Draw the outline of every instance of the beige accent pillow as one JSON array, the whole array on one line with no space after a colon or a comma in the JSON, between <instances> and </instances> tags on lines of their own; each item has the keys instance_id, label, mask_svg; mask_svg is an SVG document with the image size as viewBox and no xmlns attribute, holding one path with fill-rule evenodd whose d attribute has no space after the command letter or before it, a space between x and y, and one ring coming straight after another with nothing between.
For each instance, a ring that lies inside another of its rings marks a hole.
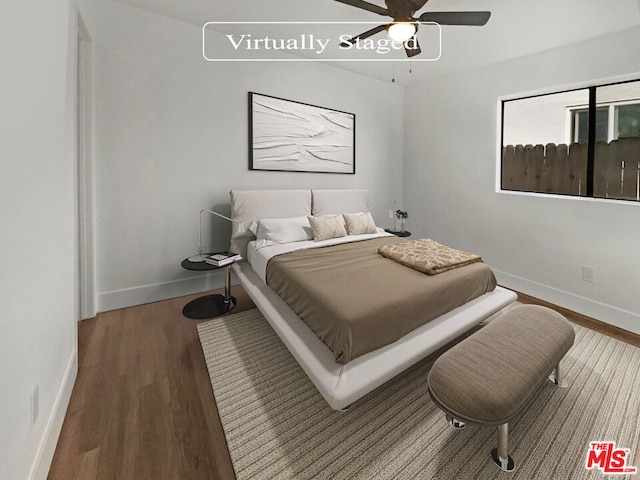
<instances>
[{"instance_id":1,"label":"beige accent pillow","mask_svg":"<svg viewBox=\"0 0 640 480\"><path fill-rule=\"evenodd\" d=\"M364 213L349 214L345 213L343 215L348 235L354 235L376 233L377 229L374 221L370 212Z\"/></svg>"},{"instance_id":2,"label":"beige accent pillow","mask_svg":"<svg viewBox=\"0 0 640 480\"><path fill-rule=\"evenodd\" d=\"M313 237L314 241L325 240L333 238L343 237L347 235L347 233L344 227L342 215L337 215L333 216L323 216L319 217L315 216L309 216L307 217L313 233Z\"/></svg>"}]
</instances>

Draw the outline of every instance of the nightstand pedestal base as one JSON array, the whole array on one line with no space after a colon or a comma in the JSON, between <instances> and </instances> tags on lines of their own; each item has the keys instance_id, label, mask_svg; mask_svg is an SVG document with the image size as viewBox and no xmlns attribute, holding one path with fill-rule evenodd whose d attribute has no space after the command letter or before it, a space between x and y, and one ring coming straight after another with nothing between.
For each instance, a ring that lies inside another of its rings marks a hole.
<instances>
[{"instance_id":1,"label":"nightstand pedestal base","mask_svg":"<svg viewBox=\"0 0 640 480\"><path fill-rule=\"evenodd\" d=\"M236 304L236 300L232 295L227 302L222 294L214 294L197 298L185 305L182 312L185 317L193 319L203 319L210 318L224 314L233 309Z\"/></svg>"}]
</instances>

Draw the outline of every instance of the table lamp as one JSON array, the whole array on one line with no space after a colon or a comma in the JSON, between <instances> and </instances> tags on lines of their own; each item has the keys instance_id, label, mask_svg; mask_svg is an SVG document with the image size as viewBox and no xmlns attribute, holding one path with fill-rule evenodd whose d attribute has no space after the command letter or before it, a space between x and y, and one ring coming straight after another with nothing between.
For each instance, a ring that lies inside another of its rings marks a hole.
<instances>
[{"instance_id":1,"label":"table lamp","mask_svg":"<svg viewBox=\"0 0 640 480\"><path fill-rule=\"evenodd\" d=\"M200 212L199 233L199 239L198 254L188 258L188 261L193 262L204 262L209 252L202 252L202 214L205 212L209 213L229 221L232 222L232 228L234 232L239 234L245 232L246 230L243 222L234 220L228 217L214 211L206 209L202 209Z\"/></svg>"}]
</instances>

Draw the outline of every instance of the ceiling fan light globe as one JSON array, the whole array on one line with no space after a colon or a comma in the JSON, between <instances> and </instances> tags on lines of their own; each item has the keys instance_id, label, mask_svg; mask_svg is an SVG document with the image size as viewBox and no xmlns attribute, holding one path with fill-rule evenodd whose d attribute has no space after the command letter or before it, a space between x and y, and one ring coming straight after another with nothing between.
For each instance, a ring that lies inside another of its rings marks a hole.
<instances>
[{"instance_id":1,"label":"ceiling fan light globe","mask_svg":"<svg viewBox=\"0 0 640 480\"><path fill-rule=\"evenodd\" d=\"M392 40L403 43L405 42L415 35L417 29L415 24L411 22L395 22L390 24L387 30L389 35Z\"/></svg>"}]
</instances>

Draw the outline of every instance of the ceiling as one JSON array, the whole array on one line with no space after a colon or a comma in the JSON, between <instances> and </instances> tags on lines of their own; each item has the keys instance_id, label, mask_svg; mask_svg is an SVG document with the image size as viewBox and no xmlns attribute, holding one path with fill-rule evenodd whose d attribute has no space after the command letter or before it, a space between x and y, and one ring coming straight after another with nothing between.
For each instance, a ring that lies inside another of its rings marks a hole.
<instances>
[{"instance_id":1,"label":"ceiling","mask_svg":"<svg viewBox=\"0 0 640 480\"><path fill-rule=\"evenodd\" d=\"M400 86L425 81L430 78L454 73L516 58L628 29L640 25L640 0L507 0L430 0L414 17L425 11L489 10L493 13L489 21L484 27L442 26L442 53L438 61L386 62L335 62L336 66L386 81L394 79ZM114 0L122 3L200 26L210 21L221 22L271 22L338 21L387 23L389 18L330 0ZM367 0L371 3L385 7L384 0ZM281 36L284 26L276 26ZM365 25L362 30L371 28Z\"/></svg>"}]
</instances>

